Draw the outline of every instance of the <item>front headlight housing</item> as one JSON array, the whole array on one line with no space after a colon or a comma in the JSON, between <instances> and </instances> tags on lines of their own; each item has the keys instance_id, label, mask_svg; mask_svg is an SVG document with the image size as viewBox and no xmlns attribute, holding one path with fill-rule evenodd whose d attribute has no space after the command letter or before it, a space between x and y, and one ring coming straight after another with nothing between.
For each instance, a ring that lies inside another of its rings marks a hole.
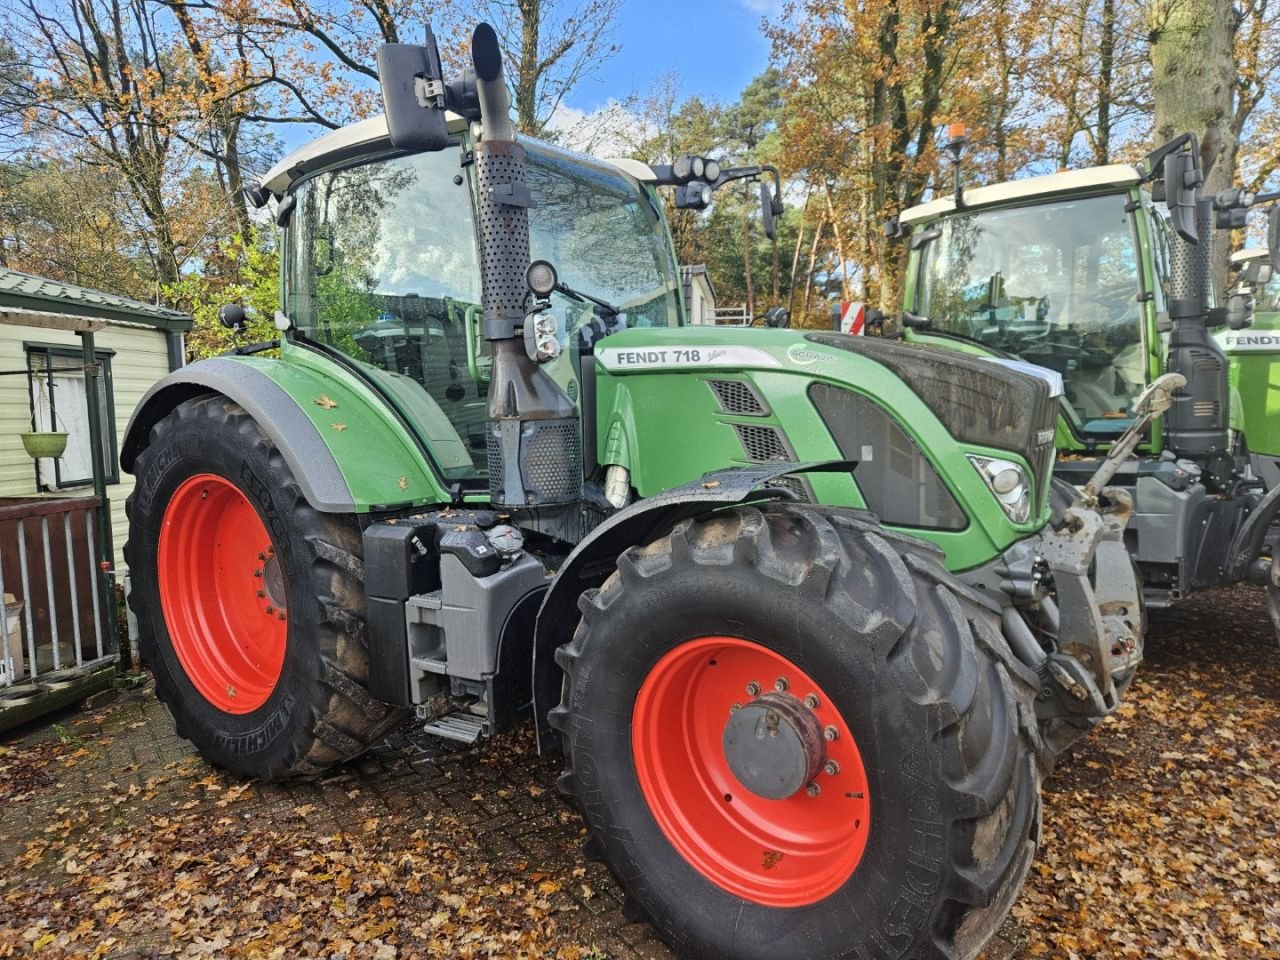
<instances>
[{"instance_id":1,"label":"front headlight housing","mask_svg":"<svg viewBox=\"0 0 1280 960\"><path fill-rule=\"evenodd\" d=\"M1025 469L1010 461L969 454L968 457L1008 517L1016 523L1024 523L1029 519L1031 504L1031 485Z\"/></svg>"}]
</instances>

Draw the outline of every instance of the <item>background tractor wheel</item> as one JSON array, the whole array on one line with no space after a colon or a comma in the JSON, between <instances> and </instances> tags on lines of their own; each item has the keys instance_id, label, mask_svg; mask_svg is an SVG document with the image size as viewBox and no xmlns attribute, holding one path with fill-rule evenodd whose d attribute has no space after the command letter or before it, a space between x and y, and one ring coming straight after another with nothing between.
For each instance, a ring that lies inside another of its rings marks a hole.
<instances>
[{"instance_id":1,"label":"background tractor wheel","mask_svg":"<svg viewBox=\"0 0 1280 960\"><path fill-rule=\"evenodd\" d=\"M770 505L680 523L668 537L624 553L614 576L581 598L582 622L557 659L566 673L563 702L550 716L563 738L569 765L561 783L580 803L588 826L587 855L605 859L627 893L629 915L649 918L683 958L973 958L995 930L1021 887L1038 839L1040 802L1033 700L1036 692L988 615L967 600L928 546L887 532L857 512Z\"/></svg>"},{"instance_id":2,"label":"background tractor wheel","mask_svg":"<svg viewBox=\"0 0 1280 960\"><path fill-rule=\"evenodd\" d=\"M172 712L180 735L192 741L207 760L238 773L272 780L315 773L363 751L402 717L399 711L373 698L365 689L367 670L360 534L352 518L318 513L308 505L282 456L242 408L221 396L187 400L153 428L149 444L136 459L137 484L127 503L131 534L124 550L133 582L130 603L138 621L143 656L155 673L158 694Z\"/></svg>"}]
</instances>

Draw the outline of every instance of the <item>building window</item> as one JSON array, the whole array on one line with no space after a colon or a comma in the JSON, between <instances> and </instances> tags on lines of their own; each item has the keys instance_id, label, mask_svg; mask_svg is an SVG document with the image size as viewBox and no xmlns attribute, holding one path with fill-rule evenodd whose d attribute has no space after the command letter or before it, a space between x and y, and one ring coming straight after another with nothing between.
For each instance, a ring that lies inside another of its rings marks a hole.
<instances>
[{"instance_id":1,"label":"building window","mask_svg":"<svg viewBox=\"0 0 1280 960\"><path fill-rule=\"evenodd\" d=\"M82 353L74 347L26 344L32 423L35 431L66 431L69 435L66 449L59 459L42 458L37 461L37 478L40 489L59 489L91 484L93 479L86 381ZM100 368L98 389L103 458L103 473L107 483L119 482L111 363L112 351L98 351L95 356Z\"/></svg>"}]
</instances>

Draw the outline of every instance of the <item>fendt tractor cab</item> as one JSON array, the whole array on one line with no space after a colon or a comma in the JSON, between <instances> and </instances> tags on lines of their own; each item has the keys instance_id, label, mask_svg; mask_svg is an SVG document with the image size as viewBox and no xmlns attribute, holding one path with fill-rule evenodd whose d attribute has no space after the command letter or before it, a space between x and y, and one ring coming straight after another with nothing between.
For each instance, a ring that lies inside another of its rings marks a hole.
<instances>
[{"instance_id":1,"label":"fendt tractor cab","mask_svg":"<svg viewBox=\"0 0 1280 960\"><path fill-rule=\"evenodd\" d=\"M378 56L386 115L333 133L290 155L264 178L257 198L276 207L284 261L277 359L253 345L179 370L150 391L130 424L121 461L136 477L127 554L143 650L179 729L213 764L267 779L313 774L359 753L412 714L439 735L474 741L533 713L541 747L565 752L564 788L582 807L587 855L605 860L627 893L629 915L648 918L685 958L973 958L1013 903L1038 842L1039 780L1056 753L1113 709L1142 655L1140 598L1121 539L1129 501L1102 493L1114 460L1050 523L1049 495L1060 378L1051 371L885 341L788 330L685 326L677 267L657 190L668 184L699 203L731 173L692 157L668 166L604 162L514 135L495 32L482 24L473 35L473 69L444 82L434 45L383 47ZM1169 402L1167 380L1147 392L1131 438Z\"/></svg>"},{"instance_id":2,"label":"fendt tractor cab","mask_svg":"<svg viewBox=\"0 0 1280 960\"><path fill-rule=\"evenodd\" d=\"M1214 229L1240 228L1251 205L1270 199L1235 190L1204 198L1196 139L1187 134L1153 152L1141 166L1110 165L961 190L940 198L904 211L887 229L910 244L902 313L905 341L980 355L1020 359L1058 371L1065 387L1055 435L1057 478L1081 487L1135 417L1134 401L1162 374L1175 371L1187 379L1167 416L1152 426L1113 481L1134 499L1133 518L1124 536L1139 569L1147 604L1162 607L1197 589L1248 579L1273 584L1276 533L1272 523L1280 499L1276 458L1253 455L1280 451L1280 421L1270 412L1269 377L1254 360L1253 315L1248 291L1238 290L1216 306L1211 284ZM1241 284L1257 284L1260 264L1241 274ZM1271 249L1276 250L1276 212L1270 218ZM1228 358L1233 362L1232 378L1245 389L1229 389Z\"/></svg>"},{"instance_id":3,"label":"fendt tractor cab","mask_svg":"<svg viewBox=\"0 0 1280 960\"><path fill-rule=\"evenodd\" d=\"M1245 297L1246 315L1252 315L1252 323L1236 329L1225 327L1213 335L1227 357L1230 395L1230 427L1240 439L1242 452L1247 452L1251 470L1269 489L1280 486L1280 395L1280 271L1274 270L1268 250L1248 249L1234 253L1231 259L1232 295Z\"/></svg>"}]
</instances>

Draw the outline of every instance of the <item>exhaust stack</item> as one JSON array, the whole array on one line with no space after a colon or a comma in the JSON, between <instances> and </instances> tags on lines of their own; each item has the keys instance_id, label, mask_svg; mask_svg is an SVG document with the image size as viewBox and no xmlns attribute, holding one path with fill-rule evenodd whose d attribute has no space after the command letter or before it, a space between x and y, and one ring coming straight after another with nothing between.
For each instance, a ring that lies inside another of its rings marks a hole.
<instances>
[{"instance_id":1,"label":"exhaust stack","mask_svg":"<svg viewBox=\"0 0 1280 960\"><path fill-rule=\"evenodd\" d=\"M1181 374L1188 382L1175 396L1172 405L1164 416L1165 445L1180 456L1194 459L1221 458L1228 450L1228 382L1226 357L1208 330L1214 236L1212 199L1200 198L1195 204L1195 220L1199 243L1192 244L1175 232L1170 239L1170 270L1169 315L1172 325L1166 370Z\"/></svg>"},{"instance_id":2,"label":"exhaust stack","mask_svg":"<svg viewBox=\"0 0 1280 960\"><path fill-rule=\"evenodd\" d=\"M493 359L486 435L490 493L494 505L517 511L575 503L582 494L581 436L575 405L544 369L527 355L521 335L528 295L526 275L530 261L528 210L534 205L527 186L525 155L510 118L510 98L503 76L501 51L493 27L482 23L474 31L472 52L481 117L481 138L475 146L484 337L491 342Z\"/></svg>"}]
</instances>

